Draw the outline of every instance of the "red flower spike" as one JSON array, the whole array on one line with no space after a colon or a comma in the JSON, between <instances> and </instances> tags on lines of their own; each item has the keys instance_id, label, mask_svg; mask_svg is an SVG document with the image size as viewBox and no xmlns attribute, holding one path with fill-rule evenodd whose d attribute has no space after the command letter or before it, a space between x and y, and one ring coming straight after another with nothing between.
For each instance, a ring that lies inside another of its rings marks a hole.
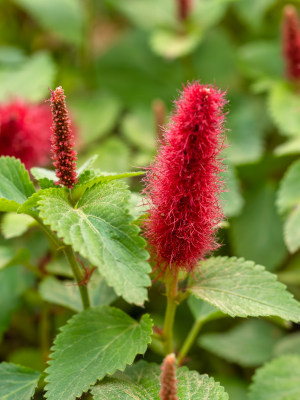
<instances>
[{"instance_id":1,"label":"red flower spike","mask_svg":"<svg viewBox=\"0 0 300 400\"><path fill-rule=\"evenodd\" d=\"M28 170L34 166L42 166L47 165L50 161L50 142L49 138L50 136L51 114L49 108L43 104L36 105L26 103L20 100L14 100L14 101L0 105L0 155L13 156L20 159L25 165Z\"/></svg>"},{"instance_id":2,"label":"red flower spike","mask_svg":"<svg viewBox=\"0 0 300 400\"><path fill-rule=\"evenodd\" d=\"M161 377L161 389L159 394L161 400L178 400L177 393L176 367L176 359L173 353L166 356L163 362L161 369L162 370Z\"/></svg>"},{"instance_id":3,"label":"red flower spike","mask_svg":"<svg viewBox=\"0 0 300 400\"><path fill-rule=\"evenodd\" d=\"M189 16L191 11L192 5L192 0L177 0L178 13L178 17L180 21L185 21Z\"/></svg>"},{"instance_id":4,"label":"red flower spike","mask_svg":"<svg viewBox=\"0 0 300 400\"><path fill-rule=\"evenodd\" d=\"M218 247L215 239L216 225L223 219L223 213L219 205L219 195L222 189L222 185L218 173L223 170L221 161L217 157L223 146L223 127L224 115L221 110L226 102L224 98L225 94L215 88L196 82L185 87L179 100L175 102L176 108L165 134L165 140L162 144L154 163L149 169L145 179L147 185L145 191L148 196L149 212L149 218L145 225L145 234L156 253L158 266L163 273L168 266L172 269L182 268L192 271L199 259L203 259L204 255Z\"/></svg>"},{"instance_id":5,"label":"red flower spike","mask_svg":"<svg viewBox=\"0 0 300 400\"><path fill-rule=\"evenodd\" d=\"M77 182L76 164L77 154L75 150L73 150L74 145L73 140L73 135L71 131L71 123L69 119L65 101L65 96L62 87L57 87L55 91L51 91L51 106L53 122L51 142L52 144L52 158L54 162L53 164L56 170L56 175L59 180L56 184L59 184L72 189Z\"/></svg>"},{"instance_id":6,"label":"red flower spike","mask_svg":"<svg viewBox=\"0 0 300 400\"><path fill-rule=\"evenodd\" d=\"M282 32L283 52L285 60L286 66L286 74L289 79L294 80L299 80L300 76L300 30L299 21L296 9L293 6L289 5L284 8L284 12L282 28Z\"/></svg>"}]
</instances>

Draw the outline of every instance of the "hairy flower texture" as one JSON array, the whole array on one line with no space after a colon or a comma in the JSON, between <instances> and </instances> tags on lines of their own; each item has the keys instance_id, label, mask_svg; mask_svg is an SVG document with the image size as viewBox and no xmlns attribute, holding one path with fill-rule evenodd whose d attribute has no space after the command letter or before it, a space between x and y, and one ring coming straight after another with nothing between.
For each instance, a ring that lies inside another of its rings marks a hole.
<instances>
[{"instance_id":1,"label":"hairy flower texture","mask_svg":"<svg viewBox=\"0 0 300 400\"><path fill-rule=\"evenodd\" d=\"M192 0L177 0L178 13L178 17L180 21L185 21L189 16L191 11L192 5Z\"/></svg>"},{"instance_id":2,"label":"hairy flower texture","mask_svg":"<svg viewBox=\"0 0 300 400\"><path fill-rule=\"evenodd\" d=\"M300 30L299 21L296 9L290 5L284 8L284 14L282 28L282 32L283 52L285 60L286 66L286 74L289 79L294 80L300 80Z\"/></svg>"},{"instance_id":3,"label":"hairy flower texture","mask_svg":"<svg viewBox=\"0 0 300 400\"><path fill-rule=\"evenodd\" d=\"M149 210L149 218L145 224L145 234L149 241L151 247L155 249L159 268L164 272L169 265L171 269L183 268L191 272L199 259L203 258L205 254L217 248L215 237L216 225L223 219L223 214L219 205L219 196L222 186L218 173L222 170L222 162L217 158L223 144L223 126L224 116L222 109L225 103L224 94L215 88L196 82L185 87L179 99L176 103L176 108L165 134L165 141L161 146L155 161L149 169L145 179L147 184L145 192L148 196Z\"/></svg>"},{"instance_id":4,"label":"hairy flower texture","mask_svg":"<svg viewBox=\"0 0 300 400\"><path fill-rule=\"evenodd\" d=\"M0 104L0 155L13 156L20 159L28 169L34 166L40 166L47 165L50 161L50 139L51 114L49 108L44 104L29 104L21 100L14 100L13 102Z\"/></svg>"},{"instance_id":5,"label":"hairy flower texture","mask_svg":"<svg viewBox=\"0 0 300 400\"><path fill-rule=\"evenodd\" d=\"M162 370L161 377L161 389L159 394L161 400L178 400L177 393L176 367L176 359L173 353L166 356L163 362L161 369Z\"/></svg>"},{"instance_id":6,"label":"hairy flower texture","mask_svg":"<svg viewBox=\"0 0 300 400\"><path fill-rule=\"evenodd\" d=\"M76 166L77 154L74 149L73 136L71 129L71 124L66 106L64 92L61 86L52 91L51 92L51 104L53 123L51 140L52 146L52 158L54 161L54 166L56 170L56 175L59 180L56 184L59 184L72 189L77 182Z\"/></svg>"}]
</instances>

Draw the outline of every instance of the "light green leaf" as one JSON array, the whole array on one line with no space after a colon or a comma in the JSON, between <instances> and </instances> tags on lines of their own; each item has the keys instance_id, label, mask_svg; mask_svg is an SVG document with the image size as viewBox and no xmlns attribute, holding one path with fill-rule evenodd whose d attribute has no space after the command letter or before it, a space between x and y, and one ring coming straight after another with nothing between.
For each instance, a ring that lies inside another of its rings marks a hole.
<instances>
[{"instance_id":1,"label":"light green leaf","mask_svg":"<svg viewBox=\"0 0 300 400\"><path fill-rule=\"evenodd\" d=\"M199 270L195 274L195 279L192 283L190 290L195 296L203 299L218 308L224 313L233 317L262 316L278 316L284 319L296 322L300 322L300 305L286 289L286 286L276 280L276 276L266 271L262 266L256 265L251 261L247 261L234 257L230 258L226 257L216 257L200 263Z\"/></svg>"},{"instance_id":2,"label":"light green leaf","mask_svg":"<svg viewBox=\"0 0 300 400\"><path fill-rule=\"evenodd\" d=\"M226 167L226 171L221 174L224 180L225 186L225 190L221 195L221 199L223 206L223 210L226 217L231 217L239 215L243 206L244 202L243 198L241 194L241 191L238 179L237 179L235 171L233 167L228 165Z\"/></svg>"},{"instance_id":3,"label":"light green leaf","mask_svg":"<svg viewBox=\"0 0 300 400\"><path fill-rule=\"evenodd\" d=\"M98 158L98 154L95 154L95 155L86 160L81 166L81 167L78 168L77 172L79 176L81 175L92 167L94 163L97 159Z\"/></svg>"},{"instance_id":4,"label":"light green leaf","mask_svg":"<svg viewBox=\"0 0 300 400\"><path fill-rule=\"evenodd\" d=\"M19 248L21 249L17 250L13 247L9 246L0 246L0 270L11 266L17 265L21 265L30 260L30 253L28 249L24 248Z\"/></svg>"},{"instance_id":5,"label":"light green leaf","mask_svg":"<svg viewBox=\"0 0 300 400\"><path fill-rule=\"evenodd\" d=\"M251 28L256 29L260 27L263 21L264 16L266 12L272 5L276 3L276 0L251 0L251 3L247 0L234 1L236 12L237 10L238 14L246 24L250 26Z\"/></svg>"},{"instance_id":6,"label":"light green leaf","mask_svg":"<svg viewBox=\"0 0 300 400\"><path fill-rule=\"evenodd\" d=\"M0 364L0 398L3 400L29 400L33 395L39 379L40 373L31 369L22 366L4 362Z\"/></svg>"},{"instance_id":7,"label":"light green leaf","mask_svg":"<svg viewBox=\"0 0 300 400\"><path fill-rule=\"evenodd\" d=\"M192 11L190 17L194 24L198 24L203 29L207 29L212 26L218 23L224 15L230 3L236 1L234 0L198 0L192 4Z\"/></svg>"},{"instance_id":8,"label":"light green leaf","mask_svg":"<svg viewBox=\"0 0 300 400\"><path fill-rule=\"evenodd\" d=\"M48 93L48 87L52 87L56 70L53 60L47 52L39 52L35 53L17 68L13 69L4 69L0 70L0 82L1 88L0 97L0 101L5 101L11 97L18 97L34 102L44 100Z\"/></svg>"},{"instance_id":9,"label":"light green leaf","mask_svg":"<svg viewBox=\"0 0 300 400\"><path fill-rule=\"evenodd\" d=\"M32 167L30 171L36 180L38 180L46 178L52 181L58 180L57 179L55 173L55 171L49 169L37 167L34 167L33 169Z\"/></svg>"},{"instance_id":10,"label":"light green leaf","mask_svg":"<svg viewBox=\"0 0 300 400\"><path fill-rule=\"evenodd\" d=\"M297 208L291 212L286 221L284 227L284 236L286 244L288 248L291 253L295 253L300 247L300 211L299 207L300 205L297 205Z\"/></svg>"},{"instance_id":11,"label":"light green leaf","mask_svg":"<svg viewBox=\"0 0 300 400\"><path fill-rule=\"evenodd\" d=\"M300 396L300 387L299 383L300 379L300 356L290 355L288 356L284 356L273 360L257 370L254 376L252 385L250 387L249 400L299 400Z\"/></svg>"},{"instance_id":12,"label":"light green leaf","mask_svg":"<svg viewBox=\"0 0 300 400\"><path fill-rule=\"evenodd\" d=\"M131 219L126 211L130 194L126 189L126 185L119 181L115 181L96 185L86 191L74 208L68 203L67 192L57 189L42 195L39 204L41 218L61 237L66 244L72 245L73 249L89 260L93 265L98 266L101 274L114 289L117 294L122 296L129 302L141 305L147 299L147 292L146 287L150 285L150 279L148 275L150 267L146 261L148 254L144 249L145 243L143 239L138 236L139 228L131 223Z\"/></svg>"},{"instance_id":13,"label":"light green leaf","mask_svg":"<svg viewBox=\"0 0 300 400\"><path fill-rule=\"evenodd\" d=\"M300 160L297 160L289 167L282 180L280 186L278 193L277 204L278 209L281 214L291 211L296 205L300 204L300 189L299 185L300 175Z\"/></svg>"},{"instance_id":14,"label":"light green leaf","mask_svg":"<svg viewBox=\"0 0 300 400\"><path fill-rule=\"evenodd\" d=\"M48 273L60 276L69 278L73 278L74 276L70 266L65 257L64 256L62 257L53 259L46 265L46 269Z\"/></svg>"},{"instance_id":15,"label":"light green leaf","mask_svg":"<svg viewBox=\"0 0 300 400\"><path fill-rule=\"evenodd\" d=\"M72 44L79 45L81 44L83 37L83 29L85 12L81 0L76 0L14 0L19 5L23 8L40 24L45 28L58 35L59 37Z\"/></svg>"},{"instance_id":16,"label":"light green leaf","mask_svg":"<svg viewBox=\"0 0 300 400\"><path fill-rule=\"evenodd\" d=\"M277 156L283 156L288 155L299 154L300 152L300 138L292 138L292 139L285 142L278 146L274 149L274 154Z\"/></svg>"},{"instance_id":17,"label":"light green leaf","mask_svg":"<svg viewBox=\"0 0 300 400\"><path fill-rule=\"evenodd\" d=\"M160 366L153 364L149 364L144 361L139 361L138 363L126 369L124 373L117 373L112 377L107 377L92 389L94 400L109 400L113 399L124 400L160 400L159 392L160 390L160 377L161 371ZM177 369L177 378L178 398L181 400L228 400L228 396L224 391L223 387L212 378L210 378L206 375L200 375L195 371L190 371L185 367Z\"/></svg>"},{"instance_id":18,"label":"light green leaf","mask_svg":"<svg viewBox=\"0 0 300 400\"><path fill-rule=\"evenodd\" d=\"M3 236L7 239L8 239L21 236L24 233L31 227L37 224L36 223L30 216L22 214L11 213L7 213L3 216L2 220L1 229Z\"/></svg>"},{"instance_id":19,"label":"light green leaf","mask_svg":"<svg viewBox=\"0 0 300 400\"><path fill-rule=\"evenodd\" d=\"M46 387L48 400L73 400L89 389L97 380L101 379L107 374L112 374L117 370L124 370L127 364L131 364L137 354L144 354L151 339L152 325L149 315L144 315L139 323L119 309L103 306L81 312L72 317L62 329L56 339L52 351L50 365L47 371L48 375L47 379L48 383Z\"/></svg>"},{"instance_id":20,"label":"light green leaf","mask_svg":"<svg viewBox=\"0 0 300 400\"><path fill-rule=\"evenodd\" d=\"M8 157L2 156L0 159L0 211L16 211L19 207L22 204L26 201L28 197L32 195L35 191L33 184L30 180L29 175L23 164L19 161L21 160L12 157Z\"/></svg>"},{"instance_id":21,"label":"light green leaf","mask_svg":"<svg viewBox=\"0 0 300 400\"><path fill-rule=\"evenodd\" d=\"M192 295L188 297L188 305L196 321L207 321L215 319L217 319L224 316L224 315L220 310L209 303Z\"/></svg>"},{"instance_id":22,"label":"light green leaf","mask_svg":"<svg viewBox=\"0 0 300 400\"><path fill-rule=\"evenodd\" d=\"M259 264L264 265L267 269L272 270L276 269L282 262L288 253L284 243L283 232L283 224L275 206L276 194L272 185L266 185L246 195L246 202L242 213L238 217L231 220L231 228L232 242L234 250L234 254L241 257L252 260Z\"/></svg>"},{"instance_id":23,"label":"light green leaf","mask_svg":"<svg viewBox=\"0 0 300 400\"><path fill-rule=\"evenodd\" d=\"M80 130L82 141L87 144L102 137L113 129L121 109L121 105L117 97L107 94L90 93L88 97L83 97L82 94L76 99L71 100L70 103L71 108L74 114L74 119Z\"/></svg>"},{"instance_id":24,"label":"light green leaf","mask_svg":"<svg viewBox=\"0 0 300 400\"><path fill-rule=\"evenodd\" d=\"M294 354L292 355L298 354L300 358L300 333L296 331L296 333L289 334L284 337L280 340L278 342L275 347L274 351L274 355L276 356L280 356L288 354Z\"/></svg>"},{"instance_id":25,"label":"light green leaf","mask_svg":"<svg viewBox=\"0 0 300 400\"><path fill-rule=\"evenodd\" d=\"M203 348L230 362L236 363L244 367L255 367L262 364L272 358L274 348L281 335L281 332L278 328L267 322L262 320L246 320L232 329L224 333L212 333L201 335L197 343Z\"/></svg>"},{"instance_id":26,"label":"light green leaf","mask_svg":"<svg viewBox=\"0 0 300 400\"><path fill-rule=\"evenodd\" d=\"M269 101L269 112L272 119L275 124L279 130L281 134L289 136L300 136L300 115L299 111L300 107L300 98L297 92L291 87L286 83L280 81L273 86L270 92Z\"/></svg>"},{"instance_id":27,"label":"light green leaf","mask_svg":"<svg viewBox=\"0 0 300 400\"><path fill-rule=\"evenodd\" d=\"M51 303L61 305L76 311L82 311L82 301L80 295L79 288L75 281L65 280L67 281L61 281L53 277L48 277L42 281L39 287L39 292L43 299ZM117 297L113 290L106 285L104 278L99 275L94 273L88 285L90 298L92 307L104 305L108 305L116 299Z\"/></svg>"}]
</instances>

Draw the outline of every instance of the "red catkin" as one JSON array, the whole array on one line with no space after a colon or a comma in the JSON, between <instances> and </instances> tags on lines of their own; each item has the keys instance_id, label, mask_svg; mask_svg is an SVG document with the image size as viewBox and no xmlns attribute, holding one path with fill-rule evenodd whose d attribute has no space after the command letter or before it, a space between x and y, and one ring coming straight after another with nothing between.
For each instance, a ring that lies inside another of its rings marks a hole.
<instances>
[{"instance_id":1,"label":"red catkin","mask_svg":"<svg viewBox=\"0 0 300 400\"><path fill-rule=\"evenodd\" d=\"M300 30L299 21L296 9L293 6L289 5L284 8L283 22L282 25L282 41L283 53L285 61L286 67L286 75L289 79L294 80L299 80L300 76Z\"/></svg>"},{"instance_id":2,"label":"red catkin","mask_svg":"<svg viewBox=\"0 0 300 400\"><path fill-rule=\"evenodd\" d=\"M161 400L178 400L177 393L176 367L176 359L173 353L166 356L163 362L161 369L162 370L161 377L161 389L159 394Z\"/></svg>"},{"instance_id":3,"label":"red catkin","mask_svg":"<svg viewBox=\"0 0 300 400\"><path fill-rule=\"evenodd\" d=\"M50 135L51 113L48 107L44 104L30 104L19 99L8 103L4 103L0 105L0 155L13 156L20 159L25 165L29 169L34 166L42 166L47 165L50 161Z\"/></svg>"},{"instance_id":4,"label":"red catkin","mask_svg":"<svg viewBox=\"0 0 300 400\"><path fill-rule=\"evenodd\" d=\"M178 15L178 19L181 21L185 21L189 16L191 11L192 5L192 0L177 0Z\"/></svg>"},{"instance_id":5,"label":"red catkin","mask_svg":"<svg viewBox=\"0 0 300 400\"><path fill-rule=\"evenodd\" d=\"M76 163L77 158L77 154L74 149L73 136L71 129L71 124L66 106L64 92L61 86L52 91L51 92L51 106L53 123L51 141L52 145L51 149L52 153L53 164L56 170L56 175L59 180L55 183L72 189L77 182Z\"/></svg>"},{"instance_id":6,"label":"red catkin","mask_svg":"<svg viewBox=\"0 0 300 400\"><path fill-rule=\"evenodd\" d=\"M145 224L145 234L149 241L151 248L156 252L157 264L160 270L183 268L191 272L199 260L219 246L215 240L216 225L223 219L223 213L219 205L219 196L222 186L218 173L223 170L223 165L217 156L223 147L223 129L224 115L222 111L225 102L224 93L213 87L196 82L186 86L182 92L180 98L175 102L176 108L165 134L164 141L152 166L149 167L146 177L146 193L149 206L149 218Z\"/></svg>"}]
</instances>

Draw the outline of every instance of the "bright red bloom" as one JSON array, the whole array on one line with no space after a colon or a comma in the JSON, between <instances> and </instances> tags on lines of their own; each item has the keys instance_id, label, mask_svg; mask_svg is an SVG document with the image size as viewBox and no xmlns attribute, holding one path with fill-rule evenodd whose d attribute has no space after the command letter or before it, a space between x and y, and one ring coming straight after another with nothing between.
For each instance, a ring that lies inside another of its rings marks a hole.
<instances>
[{"instance_id":1,"label":"bright red bloom","mask_svg":"<svg viewBox=\"0 0 300 400\"><path fill-rule=\"evenodd\" d=\"M282 28L282 32L283 52L286 64L286 74L289 79L294 80L299 80L300 76L300 30L299 21L296 9L290 5L285 7Z\"/></svg>"},{"instance_id":2,"label":"bright red bloom","mask_svg":"<svg viewBox=\"0 0 300 400\"><path fill-rule=\"evenodd\" d=\"M56 175L59 179L58 184L71 188L77 183L76 163L77 157L77 153L74 149L73 136L71 129L71 122L68 116L68 112L66 107L64 91L61 86L54 90L56 91L51 91L51 106L53 122L51 141L52 145L52 158L55 162L53 164L56 170Z\"/></svg>"},{"instance_id":3,"label":"bright red bloom","mask_svg":"<svg viewBox=\"0 0 300 400\"><path fill-rule=\"evenodd\" d=\"M216 225L222 220L223 214L219 204L219 196L222 186L218 174L222 169L221 161L217 157L222 148L223 140L223 127L224 116L222 109L225 103L224 94L215 88L196 82L185 87L179 99L176 103L176 108L165 135L165 142L162 144L155 162L149 169L146 179L147 186L145 191L148 196L150 217L146 224L146 234L151 246L155 249L159 266L163 271L168 265L192 270L198 261L203 258L205 254L217 248L215 240Z\"/></svg>"},{"instance_id":4,"label":"bright red bloom","mask_svg":"<svg viewBox=\"0 0 300 400\"><path fill-rule=\"evenodd\" d=\"M28 169L34 166L42 166L48 164L50 160L50 138L51 114L49 108L44 104L38 105L28 104L20 100L16 100L9 103L0 105L0 155L13 156L20 159Z\"/></svg>"},{"instance_id":5,"label":"bright red bloom","mask_svg":"<svg viewBox=\"0 0 300 400\"><path fill-rule=\"evenodd\" d=\"M162 370L161 377L161 381L160 400L178 400L177 393L176 367L176 359L174 354L170 354L165 357L161 370Z\"/></svg>"}]
</instances>

